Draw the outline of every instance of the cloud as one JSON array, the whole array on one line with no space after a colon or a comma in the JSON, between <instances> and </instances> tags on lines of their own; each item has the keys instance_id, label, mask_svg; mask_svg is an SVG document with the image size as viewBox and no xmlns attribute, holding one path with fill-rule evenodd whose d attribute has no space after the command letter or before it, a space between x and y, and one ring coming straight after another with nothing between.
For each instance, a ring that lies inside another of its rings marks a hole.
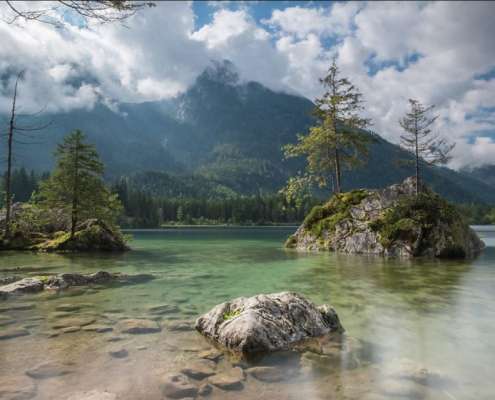
<instances>
[{"instance_id":1,"label":"cloud","mask_svg":"<svg viewBox=\"0 0 495 400\"><path fill-rule=\"evenodd\" d=\"M493 45L495 2L461 2L333 3L329 6L287 6L273 2L271 15L261 20L256 17L255 7L265 6L256 4L213 7L212 21L202 26L195 26L196 17L191 2L159 2L155 8L143 10L126 22L127 27L118 24L96 25L67 25L62 30L41 23L19 21L18 25L0 24L0 112L9 109L14 74L23 68L26 72L20 89L21 103L26 110L34 110L46 104L52 112L92 106L100 101L113 106L119 102L136 102L169 98L186 89L200 72L214 60L229 59L236 66L242 79L257 81L273 89L299 93L311 99L322 94L318 79L324 76L334 55L342 71L364 93L367 114L374 120L374 130L396 143L400 134L398 120L407 109L407 98L416 98L427 104L436 104L435 111L439 116L435 129L457 143L451 167L495 161L493 142L495 122L495 75L495 49ZM7 10L2 2L0 14Z\"/></svg>"}]
</instances>

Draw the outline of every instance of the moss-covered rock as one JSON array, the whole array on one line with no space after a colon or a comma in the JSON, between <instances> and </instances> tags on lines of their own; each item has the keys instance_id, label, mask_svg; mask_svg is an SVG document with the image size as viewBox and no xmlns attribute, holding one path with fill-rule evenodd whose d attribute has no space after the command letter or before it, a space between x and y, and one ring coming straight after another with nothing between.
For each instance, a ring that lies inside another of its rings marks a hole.
<instances>
[{"instance_id":1,"label":"moss-covered rock","mask_svg":"<svg viewBox=\"0 0 495 400\"><path fill-rule=\"evenodd\" d=\"M57 232L52 239L48 240L37 245L34 247L38 250L50 252L60 252L66 251L71 252L76 251L80 252L93 251L123 251L128 250L124 237L120 232L112 228L102 221L97 219L90 219L79 225L77 231L72 239L70 233L61 232Z\"/></svg>"},{"instance_id":2,"label":"moss-covered rock","mask_svg":"<svg viewBox=\"0 0 495 400\"><path fill-rule=\"evenodd\" d=\"M125 239L118 227L113 227L101 220L95 219L86 220L77 226L75 235L72 239L69 232L69 225L65 214L56 210L44 211L33 205L17 203L12 207L12 216L11 233L8 238L4 238L2 234L4 229L5 220L4 215L0 212L0 244L0 250L26 250L56 252L79 251L121 251L128 250Z\"/></svg>"},{"instance_id":3,"label":"moss-covered rock","mask_svg":"<svg viewBox=\"0 0 495 400\"><path fill-rule=\"evenodd\" d=\"M415 178L408 178L403 183L380 190L371 191L359 190L336 195L325 205L313 208L295 234L289 237L285 247L308 250L330 250L348 253L357 253L387 255L410 257L426 256L433 257L472 257L481 251L485 245L469 227L462 216L455 207L424 186L420 196L415 195Z\"/></svg>"}]
</instances>

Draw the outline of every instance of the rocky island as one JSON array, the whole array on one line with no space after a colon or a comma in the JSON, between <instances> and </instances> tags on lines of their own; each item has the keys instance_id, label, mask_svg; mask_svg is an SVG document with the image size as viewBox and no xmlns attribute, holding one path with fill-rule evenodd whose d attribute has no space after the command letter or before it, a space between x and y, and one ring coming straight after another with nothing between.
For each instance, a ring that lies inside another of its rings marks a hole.
<instances>
[{"instance_id":1,"label":"rocky island","mask_svg":"<svg viewBox=\"0 0 495 400\"><path fill-rule=\"evenodd\" d=\"M327 250L353 254L370 254L406 257L470 258L476 255L484 248L484 244L466 222L457 209L425 186L421 188L421 192L417 196L415 189L415 178L408 178L401 183L393 185L381 190L355 190L334 195L326 204L314 207L297 230L286 242L286 247L301 250Z\"/></svg>"},{"instance_id":2,"label":"rocky island","mask_svg":"<svg viewBox=\"0 0 495 400\"><path fill-rule=\"evenodd\" d=\"M64 213L58 210L43 210L31 204L15 203L12 207L12 224L11 233L8 239L0 235L0 250L24 250L48 252L77 252L100 251L125 251L129 249L123 236L119 229L98 218L91 218L78 223L73 238L70 233L70 221ZM0 214L0 229L4 229L5 221L4 214Z\"/></svg>"}]
</instances>

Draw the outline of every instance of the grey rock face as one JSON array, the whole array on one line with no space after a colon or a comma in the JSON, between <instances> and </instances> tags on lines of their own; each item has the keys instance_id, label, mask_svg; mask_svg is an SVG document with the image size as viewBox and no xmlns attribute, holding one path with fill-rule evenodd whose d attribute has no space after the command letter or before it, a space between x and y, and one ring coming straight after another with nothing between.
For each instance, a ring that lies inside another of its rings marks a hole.
<instances>
[{"instance_id":1,"label":"grey rock face","mask_svg":"<svg viewBox=\"0 0 495 400\"><path fill-rule=\"evenodd\" d=\"M0 298L4 298L14 294L25 293L33 293L38 292L43 290L44 285L42 281L38 279L34 278L25 278L18 281L0 287Z\"/></svg>"},{"instance_id":2,"label":"grey rock face","mask_svg":"<svg viewBox=\"0 0 495 400\"><path fill-rule=\"evenodd\" d=\"M403 227L387 226L396 230L397 235L392 240L382 237L382 233L378 227L380 223L388 223L384 216L396 210L402 200L415 198L415 178L407 178L404 182L390 186L382 190L362 191L364 198L359 197L356 205L351 202L346 205L345 194L341 195L341 201L337 211L332 214L331 208L310 226L305 221L288 240L286 246L300 250L327 250L353 254L371 254L411 258L420 257L470 258L476 255L484 248L484 244L475 233L463 220L461 215L456 211L450 211L451 207L425 186L421 190L431 198L430 204L424 204L425 209L410 211L417 216L408 216L400 221L405 223ZM421 213L428 215L431 220L420 224L415 218L421 220ZM456 215L439 216L443 212ZM346 212L341 210L347 206ZM316 225L320 229L312 229ZM335 217L337 222L331 220Z\"/></svg>"},{"instance_id":3,"label":"grey rock face","mask_svg":"<svg viewBox=\"0 0 495 400\"><path fill-rule=\"evenodd\" d=\"M326 305L318 307L301 295L289 292L276 293L278 294L259 295L248 298L239 298L218 305L196 321L196 328L201 334L232 351L245 355L289 349L295 344L303 340L322 336L331 332L339 332L343 330L336 312L330 307Z\"/></svg>"}]
</instances>

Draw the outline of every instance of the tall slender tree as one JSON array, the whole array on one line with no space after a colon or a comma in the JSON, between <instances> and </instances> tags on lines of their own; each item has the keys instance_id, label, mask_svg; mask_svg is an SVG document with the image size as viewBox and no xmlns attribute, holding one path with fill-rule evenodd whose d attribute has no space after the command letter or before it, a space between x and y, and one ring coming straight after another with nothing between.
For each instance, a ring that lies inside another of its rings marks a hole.
<instances>
[{"instance_id":1,"label":"tall slender tree","mask_svg":"<svg viewBox=\"0 0 495 400\"><path fill-rule=\"evenodd\" d=\"M85 143L85 135L79 130L75 130L64 138L63 143L58 145L56 152L57 164L55 169L49 178L41 184L39 196L42 205L49 208L57 208L65 210L70 219L70 228L71 238L74 237L78 223L83 219L90 218L101 218L112 225L121 211L122 207L117 195L111 194L104 184L102 177L104 168L93 145Z\"/></svg>"},{"instance_id":2,"label":"tall slender tree","mask_svg":"<svg viewBox=\"0 0 495 400\"><path fill-rule=\"evenodd\" d=\"M17 74L14 85L11 109L6 138L7 136L7 155L6 159L7 163L4 188L5 192L5 204L6 210L5 219L4 238L10 238L11 225L12 193L12 173L14 149L14 144L16 141L16 136L20 134L24 136L30 132L40 131L46 128L50 125L51 121L43 125L35 126L23 126L18 123L18 117L19 117L17 101L18 93L18 85L23 75L23 70ZM23 116L31 116L40 114L41 111L34 114L27 114Z\"/></svg>"},{"instance_id":3,"label":"tall slender tree","mask_svg":"<svg viewBox=\"0 0 495 400\"><path fill-rule=\"evenodd\" d=\"M418 100L409 99L409 103L410 109L399 121L400 126L404 129L404 133L401 137L401 146L407 151L413 155L414 159L416 181L415 186L416 196L421 192L421 170L424 165L433 165L446 164L451 158L451 153L456 144L449 142L438 134L433 132L431 128L437 119L438 115L430 115L435 105L426 106L422 105Z\"/></svg>"},{"instance_id":4,"label":"tall slender tree","mask_svg":"<svg viewBox=\"0 0 495 400\"><path fill-rule=\"evenodd\" d=\"M322 188L332 183L334 193L340 193L342 189L342 180L343 170L356 167L366 158L371 136L361 132L370 125L370 120L362 116L363 106L362 95L348 78L342 77L335 58L325 78L319 80L325 89L323 96L315 101L316 106L314 112L317 119L317 125L311 127L307 135L299 135L297 143L284 146L286 157L306 156L307 162L307 174L305 179L316 180Z\"/></svg>"}]
</instances>

